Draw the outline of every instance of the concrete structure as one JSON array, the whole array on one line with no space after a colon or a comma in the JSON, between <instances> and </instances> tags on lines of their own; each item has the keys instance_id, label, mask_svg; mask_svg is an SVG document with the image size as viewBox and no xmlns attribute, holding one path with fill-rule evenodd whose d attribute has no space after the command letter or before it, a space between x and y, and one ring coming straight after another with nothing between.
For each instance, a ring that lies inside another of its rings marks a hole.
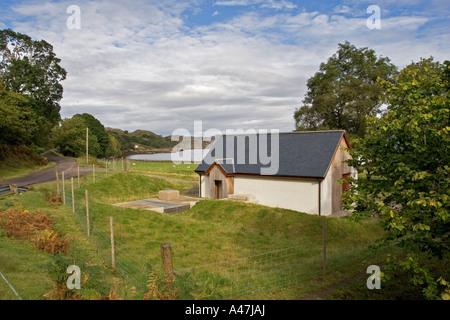
<instances>
[{"instance_id":1,"label":"concrete structure","mask_svg":"<svg viewBox=\"0 0 450 320\"><path fill-rule=\"evenodd\" d=\"M188 210L194 206L198 200L197 198L194 198L182 196L178 200L174 201L165 201L158 199L153 198L113 204L114 206L134 209L155 211L162 213L173 214L183 212Z\"/></svg>"},{"instance_id":2,"label":"concrete structure","mask_svg":"<svg viewBox=\"0 0 450 320\"><path fill-rule=\"evenodd\" d=\"M158 199L164 201L175 201L179 200L180 196L180 194L178 190L175 190L170 189L166 190L163 190L159 191L158 195Z\"/></svg>"},{"instance_id":3,"label":"concrete structure","mask_svg":"<svg viewBox=\"0 0 450 320\"><path fill-rule=\"evenodd\" d=\"M264 205L289 209L307 213L327 216L342 209L342 195L348 184L339 184L337 180L351 176L356 178L356 171L344 162L351 158L347 150L350 146L344 131L319 131L316 132L280 133L278 142L279 158L279 167L277 173L272 175L264 175L259 173L264 165L259 160L254 164L238 162L239 150L244 150L246 160L251 159L252 148L248 147L241 149L235 145L230 157L222 157L231 154L225 152L211 164L204 162L197 167L196 171L199 175L200 185L199 195L202 197L218 199L228 198L232 199L258 203ZM210 152L219 147L223 148L234 136L221 136ZM260 149L259 145L253 152Z\"/></svg>"}]
</instances>

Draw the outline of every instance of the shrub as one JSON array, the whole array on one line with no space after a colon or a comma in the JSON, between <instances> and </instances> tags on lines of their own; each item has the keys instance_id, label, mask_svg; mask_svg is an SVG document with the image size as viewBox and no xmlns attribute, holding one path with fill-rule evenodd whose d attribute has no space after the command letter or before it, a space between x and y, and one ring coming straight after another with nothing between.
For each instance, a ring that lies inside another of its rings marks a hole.
<instances>
[{"instance_id":1,"label":"shrub","mask_svg":"<svg viewBox=\"0 0 450 320\"><path fill-rule=\"evenodd\" d=\"M7 232L7 236L11 238L27 238L31 235L36 231L50 229L52 221L48 216L38 210L34 212L29 212L28 210L24 210L22 206L20 205L14 208L10 208L4 212L0 212L0 224Z\"/></svg>"},{"instance_id":2,"label":"shrub","mask_svg":"<svg viewBox=\"0 0 450 320\"><path fill-rule=\"evenodd\" d=\"M22 209L24 208L20 205L14 208L10 208L6 211L0 212L0 226L6 230L6 234L8 238L24 239L29 241L37 248L49 253L54 254L62 253L66 254L70 244L70 240L60 235L51 229L52 221L48 216L38 210L34 212Z\"/></svg>"}]
</instances>

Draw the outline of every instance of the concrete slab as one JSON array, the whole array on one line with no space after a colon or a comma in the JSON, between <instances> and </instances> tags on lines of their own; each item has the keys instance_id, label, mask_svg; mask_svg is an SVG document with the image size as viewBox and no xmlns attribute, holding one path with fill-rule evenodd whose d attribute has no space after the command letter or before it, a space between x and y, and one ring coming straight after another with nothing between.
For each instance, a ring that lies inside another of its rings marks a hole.
<instances>
[{"instance_id":1,"label":"concrete slab","mask_svg":"<svg viewBox=\"0 0 450 320\"><path fill-rule=\"evenodd\" d=\"M163 201L155 198L139 200L121 203L113 204L114 206L121 207L143 210L150 210L159 212L164 213L172 214L186 211L190 209L199 199L192 198L188 197L180 197L178 201Z\"/></svg>"}]
</instances>

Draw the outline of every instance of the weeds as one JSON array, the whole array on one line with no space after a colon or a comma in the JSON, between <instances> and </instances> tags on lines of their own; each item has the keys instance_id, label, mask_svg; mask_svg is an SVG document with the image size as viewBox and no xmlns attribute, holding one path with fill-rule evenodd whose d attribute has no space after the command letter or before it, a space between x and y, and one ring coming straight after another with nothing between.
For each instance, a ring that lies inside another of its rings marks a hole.
<instances>
[{"instance_id":1,"label":"weeds","mask_svg":"<svg viewBox=\"0 0 450 320\"><path fill-rule=\"evenodd\" d=\"M143 300L176 300L178 292L177 288L172 288L174 287L167 288L163 282L164 277L161 272L151 272L148 277L149 277L149 281L148 286L149 291L143 296Z\"/></svg>"},{"instance_id":2,"label":"weeds","mask_svg":"<svg viewBox=\"0 0 450 320\"><path fill-rule=\"evenodd\" d=\"M166 283L167 280L163 271L158 272L154 271L149 274L148 291L143 297L143 300L189 300L216 299L221 298L215 289L217 288L212 283L206 282L199 283L190 272L182 274L175 272L176 277L174 278L174 282Z\"/></svg>"},{"instance_id":3,"label":"weeds","mask_svg":"<svg viewBox=\"0 0 450 320\"><path fill-rule=\"evenodd\" d=\"M70 240L64 237L60 236L57 232L50 230L44 230L41 234L33 236L30 240L35 247L39 249L54 255L61 253L63 254L67 254L70 244Z\"/></svg>"},{"instance_id":4,"label":"weeds","mask_svg":"<svg viewBox=\"0 0 450 320\"><path fill-rule=\"evenodd\" d=\"M62 204L62 200L61 196L47 189L43 189L44 198L47 203L54 206L58 206Z\"/></svg>"}]
</instances>

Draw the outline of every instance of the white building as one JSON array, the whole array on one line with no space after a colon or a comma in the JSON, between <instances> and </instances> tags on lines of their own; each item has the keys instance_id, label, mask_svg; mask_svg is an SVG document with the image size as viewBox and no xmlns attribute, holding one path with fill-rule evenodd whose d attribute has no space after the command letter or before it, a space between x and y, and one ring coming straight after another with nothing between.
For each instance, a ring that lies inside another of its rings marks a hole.
<instances>
[{"instance_id":1,"label":"white building","mask_svg":"<svg viewBox=\"0 0 450 320\"><path fill-rule=\"evenodd\" d=\"M281 133L275 137L270 134L266 135L264 140L259 140L261 134L237 135L224 135L219 137L207 156L195 171L199 174L200 186L199 193L201 197L219 199L224 198L247 199L263 205L290 209L311 214L326 215L342 210L342 195L348 184L339 184L337 180L351 176L356 178L356 171L344 162L351 157L346 149L351 147L344 131L318 131L316 132ZM261 174L263 168L274 165L278 166L276 172L272 174ZM268 164L268 157L272 163ZM260 148L267 143L266 147Z\"/></svg>"}]
</instances>

